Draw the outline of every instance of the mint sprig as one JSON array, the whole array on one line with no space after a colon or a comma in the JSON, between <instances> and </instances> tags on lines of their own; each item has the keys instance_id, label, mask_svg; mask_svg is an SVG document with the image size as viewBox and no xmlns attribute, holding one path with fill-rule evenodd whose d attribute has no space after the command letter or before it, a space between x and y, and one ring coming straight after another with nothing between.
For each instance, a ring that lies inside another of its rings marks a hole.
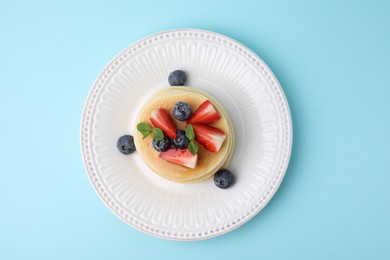
<instances>
[{"instance_id":1,"label":"mint sprig","mask_svg":"<svg viewBox=\"0 0 390 260\"><path fill-rule=\"evenodd\" d=\"M195 137L194 131L192 125L190 124L186 126L185 133L187 138L191 141L193 141Z\"/></svg>"},{"instance_id":2,"label":"mint sprig","mask_svg":"<svg viewBox=\"0 0 390 260\"><path fill-rule=\"evenodd\" d=\"M145 139L152 131L151 127L146 123L144 122L142 122L137 125L137 130L143 135L143 139Z\"/></svg>"},{"instance_id":3,"label":"mint sprig","mask_svg":"<svg viewBox=\"0 0 390 260\"><path fill-rule=\"evenodd\" d=\"M154 139L158 141L162 140L164 139L164 135L162 130L159 128L153 128Z\"/></svg>"},{"instance_id":4,"label":"mint sprig","mask_svg":"<svg viewBox=\"0 0 390 260\"><path fill-rule=\"evenodd\" d=\"M189 140L190 141L188 145L189 150L191 154L196 155L198 151L198 145L195 141L194 143L195 135L193 128L191 124L188 124L185 130L186 136Z\"/></svg>"},{"instance_id":5,"label":"mint sprig","mask_svg":"<svg viewBox=\"0 0 390 260\"><path fill-rule=\"evenodd\" d=\"M193 141L190 141L190 143L188 145L189 150L191 154L196 155L198 151L198 144Z\"/></svg>"},{"instance_id":6,"label":"mint sprig","mask_svg":"<svg viewBox=\"0 0 390 260\"><path fill-rule=\"evenodd\" d=\"M153 138L158 141L162 140L164 137L163 131L159 128L151 128L147 123L143 122L142 122L137 125L137 129L143 136L143 140L153 132Z\"/></svg>"}]
</instances>

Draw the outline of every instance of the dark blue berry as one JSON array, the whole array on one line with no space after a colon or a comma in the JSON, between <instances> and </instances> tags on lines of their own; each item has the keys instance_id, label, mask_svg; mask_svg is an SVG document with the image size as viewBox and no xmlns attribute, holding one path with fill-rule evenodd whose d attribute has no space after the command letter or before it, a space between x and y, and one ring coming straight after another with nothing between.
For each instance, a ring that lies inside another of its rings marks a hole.
<instances>
[{"instance_id":1,"label":"dark blue berry","mask_svg":"<svg viewBox=\"0 0 390 260\"><path fill-rule=\"evenodd\" d=\"M188 120L191 117L192 111L191 107L186 103L182 102L177 102L174 106L172 110L172 113L173 115L177 120L184 121Z\"/></svg>"},{"instance_id":2,"label":"dark blue berry","mask_svg":"<svg viewBox=\"0 0 390 260\"><path fill-rule=\"evenodd\" d=\"M177 137L174 139L172 139L172 145L176 148L178 148L183 149L188 147L189 140L186 136L185 131L181 130L177 130Z\"/></svg>"},{"instance_id":3,"label":"dark blue berry","mask_svg":"<svg viewBox=\"0 0 390 260\"><path fill-rule=\"evenodd\" d=\"M185 84L187 79L186 73L182 70L176 70L172 72L171 72L168 78L168 81L171 86L181 86Z\"/></svg>"},{"instance_id":4,"label":"dark blue berry","mask_svg":"<svg viewBox=\"0 0 390 260\"><path fill-rule=\"evenodd\" d=\"M214 182L217 187L224 189L228 188L234 184L235 180L235 178L233 174L229 170L225 169L221 169L217 171L214 176Z\"/></svg>"},{"instance_id":5,"label":"dark blue berry","mask_svg":"<svg viewBox=\"0 0 390 260\"><path fill-rule=\"evenodd\" d=\"M165 136L164 137L162 140L156 141L158 140L153 140L152 143L153 147L156 151L161 152L168 150L171 144L171 139L169 137Z\"/></svg>"},{"instance_id":6,"label":"dark blue berry","mask_svg":"<svg viewBox=\"0 0 390 260\"><path fill-rule=\"evenodd\" d=\"M134 140L133 136L129 135L124 135L119 138L117 142L117 147L119 151L123 154L127 155L132 153L136 151L136 146L135 148Z\"/></svg>"}]
</instances>

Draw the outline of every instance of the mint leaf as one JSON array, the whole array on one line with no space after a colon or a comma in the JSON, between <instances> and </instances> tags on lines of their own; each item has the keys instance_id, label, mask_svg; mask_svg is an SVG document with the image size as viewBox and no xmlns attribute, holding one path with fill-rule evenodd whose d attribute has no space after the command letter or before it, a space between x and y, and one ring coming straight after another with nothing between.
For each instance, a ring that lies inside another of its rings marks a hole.
<instances>
[{"instance_id":1,"label":"mint leaf","mask_svg":"<svg viewBox=\"0 0 390 260\"><path fill-rule=\"evenodd\" d=\"M151 127L146 123L144 122L142 122L137 125L137 130L143 135L143 139L147 137L152 131Z\"/></svg>"},{"instance_id":2,"label":"mint leaf","mask_svg":"<svg viewBox=\"0 0 390 260\"><path fill-rule=\"evenodd\" d=\"M185 130L186 136L190 141L193 141L195 136L192 125L190 124L188 125L187 126Z\"/></svg>"},{"instance_id":3,"label":"mint leaf","mask_svg":"<svg viewBox=\"0 0 390 260\"><path fill-rule=\"evenodd\" d=\"M193 141L191 141L188 146L189 150L191 154L196 155L198 151L198 144Z\"/></svg>"},{"instance_id":4,"label":"mint leaf","mask_svg":"<svg viewBox=\"0 0 390 260\"><path fill-rule=\"evenodd\" d=\"M144 122L142 122L137 125L137 130L141 132L147 131L149 132L151 131L151 127L146 123Z\"/></svg>"},{"instance_id":5,"label":"mint leaf","mask_svg":"<svg viewBox=\"0 0 390 260\"><path fill-rule=\"evenodd\" d=\"M153 128L154 140L155 140L159 141L164 139L164 135L162 130L159 128Z\"/></svg>"}]
</instances>

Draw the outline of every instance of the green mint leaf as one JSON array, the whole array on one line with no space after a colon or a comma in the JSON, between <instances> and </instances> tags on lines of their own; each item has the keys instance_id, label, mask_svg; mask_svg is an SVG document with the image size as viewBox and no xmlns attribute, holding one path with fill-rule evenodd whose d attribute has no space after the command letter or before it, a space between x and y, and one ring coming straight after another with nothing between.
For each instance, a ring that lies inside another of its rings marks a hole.
<instances>
[{"instance_id":1,"label":"green mint leaf","mask_svg":"<svg viewBox=\"0 0 390 260\"><path fill-rule=\"evenodd\" d=\"M143 139L147 137L152 131L151 127L146 123L144 122L142 122L137 125L137 130L143 135Z\"/></svg>"},{"instance_id":2,"label":"green mint leaf","mask_svg":"<svg viewBox=\"0 0 390 260\"><path fill-rule=\"evenodd\" d=\"M189 150L191 154L196 155L198 151L198 144L193 141L191 141L188 146Z\"/></svg>"},{"instance_id":3,"label":"green mint leaf","mask_svg":"<svg viewBox=\"0 0 390 260\"><path fill-rule=\"evenodd\" d=\"M190 141L193 141L195 137L195 136L192 125L190 124L188 125L187 126L185 130L186 136Z\"/></svg>"},{"instance_id":4,"label":"green mint leaf","mask_svg":"<svg viewBox=\"0 0 390 260\"><path fill-rule=\"evenodd\" d=\"M148 131L150 132L151 131L151 127L146 123L144 122L142 122L137 125L137 130L141 132Z\"/></svg>"},{"instance_id":5,"label":"green mint leaf","mask_svg":"<svg viewBox=\"0 0 390 260\"><path fill-rule=\"evenodd\" d=\"M159 128L153 128L154 140L155 140L159 141L164 139L164 135L162 130Z\"/></svg>"}]
</instances>

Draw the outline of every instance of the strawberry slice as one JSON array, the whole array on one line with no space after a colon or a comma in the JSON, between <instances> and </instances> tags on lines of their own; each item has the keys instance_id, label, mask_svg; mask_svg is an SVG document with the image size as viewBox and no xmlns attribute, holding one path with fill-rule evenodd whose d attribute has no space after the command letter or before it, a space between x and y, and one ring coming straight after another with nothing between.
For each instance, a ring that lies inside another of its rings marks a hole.
<instances>
[{"instance_id":1,"label":"strawberry slice","mask_svg":"<svg viewBox=\"0 0 390 260\"><path fill-rule=\"evenodd\" d=\"M190 153L189 149L185 148L187 149L169 149L165 152L161 152L159 156L160 158L172 163L187 167L188 168L194 169L196 166L198 158L198 154L194 155Z\"/></svg>"},{"instance_id":2,"label":"strawberry slice","mask_svg":"<svg viewBox=\"0 0 390 260\"><path fill-rule=\"evenodd\" d=\"M218 152L220 149L223 143L226 138L226 134L222 131L217 128L198 124L192 124L195 135L195 140L199 143L207 150L211 152Z\"/></svg>"},{"instance_id":3,"label":"strawberry slice","mask_svg":"<svg viewBox=\"0 0 390 260\"><path fill-rule=\"evenodd\" d=\"M188 120L187 124L199 123L200 124L210 124L215 122L219 120L220 116L215 108L212 103L208 100L207 100L201 104L193 114L192 117Z\"/></svg>"},{"instance_id":4,"label":"strawberry slice","mask_svg":"<svg viewBox=\"0 0 390 260\"><path fill-rule=\"evenodd\" d=\"M151 112L150 120L153 125L154 126L159 128L163 131L165 135L172 139L175 139L177 135L176 130L176 128L168 111L167 110L163 108L158 108L160 109L156 109Z\"/></svg>"}]
</instances>

